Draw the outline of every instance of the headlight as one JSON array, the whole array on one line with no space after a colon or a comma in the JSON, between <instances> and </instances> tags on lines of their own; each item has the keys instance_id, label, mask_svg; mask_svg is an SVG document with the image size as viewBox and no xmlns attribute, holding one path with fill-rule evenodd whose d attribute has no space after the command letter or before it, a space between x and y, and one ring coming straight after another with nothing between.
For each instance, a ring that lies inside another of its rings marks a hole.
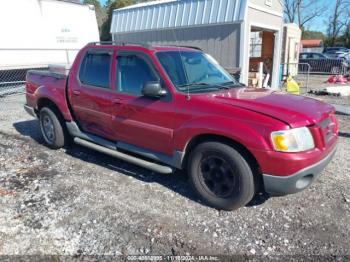
<instances>
[{"instance_id":1,"label":"headlight","mask_svg":"<svg viewBox=\"0 0 350 262\"><path fill-rule=\"evenodd\" d=\"M313 138L311 133L307 127L303 127L301 128L297 128L289 130L277 131L271 133L271 137L273 146L276 151L285 152L301 152L309 150L315 147Z\"/></svg>"}]
</instances>

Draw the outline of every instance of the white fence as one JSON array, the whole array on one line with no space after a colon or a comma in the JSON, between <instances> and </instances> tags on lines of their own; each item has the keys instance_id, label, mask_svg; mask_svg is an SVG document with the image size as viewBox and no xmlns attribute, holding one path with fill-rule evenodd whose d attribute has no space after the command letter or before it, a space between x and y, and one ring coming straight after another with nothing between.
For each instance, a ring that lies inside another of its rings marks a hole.
<instances>
[{"instance_id":1,"label":"white fence","mask_svg":"<svg viewBox=\"0 0 350 262\"><path fill-rule=\"evenodd\" d=\"M315 58L315 59L311 58L313 59L300 59L299 63L302 65L307 63L310 67L300 66L299 65L298 72L301 73L306 73L310 72L310 74L315 74L336 75L340 75L338 74L346 75L350 73L350 64L349 66L350 61L346 61L345 59L341 59L323 58L319 59Z\"/></svg>"},{"instance_id":2,"label":"white fence","mask_svg":"<svg viewBox=\"0 0 350 262\"><path fill-rule=\"evenodd\" d=\"M309 83L311 71L311 66L307 63L290 63L286 64L282 64L281 67L281 87L283 87L286 80L288 76L292 76L298 83L300 87L300 92L303 93L307 93L310 89Z\"/></svg>"},{"instance_id":3,"label":"white fence","mask_svg":"<svg viewBox=\"0 0 350 262\"><path fill-rule=\"evenodd\" d=\"M348 63L346 60L338 59L308 59L308 62L304 62L284 64L281 65L281 70L280 74L281 86L285 83L285 81L289 75L293 77L299 84L301 89L301 93L305 93L310 91L310 90L324 85L328 77L334 75L339 75L350 76L350 68ZM313 81L309 80L312 79Z\"/></svg>"}]
</instances>

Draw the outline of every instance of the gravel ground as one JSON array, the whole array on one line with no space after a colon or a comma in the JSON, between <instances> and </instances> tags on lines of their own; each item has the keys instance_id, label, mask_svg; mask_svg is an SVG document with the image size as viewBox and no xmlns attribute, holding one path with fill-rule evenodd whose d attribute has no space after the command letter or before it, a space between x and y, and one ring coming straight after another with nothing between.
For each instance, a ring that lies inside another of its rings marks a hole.
<instances>
[{"instance_id":1,"label":"gravel ground","mask_svg":"<svg viewBox=\"0 0 350 262\"><path fill-rule=\"evenodd\" d=\"M222 212L208 207L200 203L191 191L185 174L160 175L75 145L65 149L53 151L43 145L37 122L25 113L22 106L24 100L22 96L14 96L0 102L0 255L7 255L137 255L149 254L176 255L195 254L252 255L325 255L331 260L336 256L350 255L350 116L337 115L341 128L339 147L334 160L325 170L319 180L306 190L298 194L278 198L259 195L249 205L234 212Z\"/></svg>"}]
</instances>

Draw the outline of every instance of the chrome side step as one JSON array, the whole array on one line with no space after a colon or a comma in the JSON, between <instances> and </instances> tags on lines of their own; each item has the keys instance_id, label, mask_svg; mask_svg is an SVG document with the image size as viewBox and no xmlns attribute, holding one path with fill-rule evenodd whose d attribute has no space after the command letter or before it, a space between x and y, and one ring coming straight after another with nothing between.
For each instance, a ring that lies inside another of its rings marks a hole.
<instances>
[{"instance_id":1,"label":"chrome side step","mask_svg":"<svg viewBox=\"0 0 350 262\"><path fill-rule=\"evenodd\" d=\"M97 151L120 159L128 162L159 173L165 174L169 174L173 172L173 169L167 166L165 166L154 163L129 155L123 153L91 142L77 137L75 137L74 140L75 143L86 147Z\"/></svg>"}]
</instances>

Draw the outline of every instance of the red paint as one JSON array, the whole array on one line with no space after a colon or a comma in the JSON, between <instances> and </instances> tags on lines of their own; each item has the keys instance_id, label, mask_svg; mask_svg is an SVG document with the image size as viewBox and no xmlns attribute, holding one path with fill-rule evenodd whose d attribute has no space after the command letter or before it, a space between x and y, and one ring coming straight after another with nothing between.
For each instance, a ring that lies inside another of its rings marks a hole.
<instances>
[{"instance_id":1,"label":"red paint","mask_svg":"<svg viewBox=\"0 0 350 262\"><path fill-rule=\"evenodd\" d=\"M171 156L174 150L185 151L188 143L197 136L211 134L225 137L233 140L245 146L254 156L258 162L263 173L279 176L285 176L290 175L323 159L336 145L338 130L333 107L322 102L301 96L288 95L264 90L241 88L202 94L192 94L189 100L185 94L177 92L166 76L154 55L158 51L179 50L174 47L155 47L148 49L138 46L86 46L80 51L71 69L67 84L65 79L59 80L49 77L43 77L33 74L28 75L27 82L27 105L37 108L38 99L47 98L57 105L67 121L76 120L85 132L90 132L111 140L117 140L162 153ZM150 58L158 72L164 81L171 96L171 101L157 100L117 93L115 84L116 80L115 71L116 67L118 50L131 50L143 52ZM81 85L77 78L80 61L87 48L112 50L113 54L110 78L111 86L110 90L85 87ZM283 130L308 125L314 137L316 148L305 153L282 153L274 151L271 144L270 135L273 131ZM327 118L331 119L332 137L326 144L324 140L326 130L322 130L319 123ZM66 86L67 90L68 97L64 97ZM73 112L69 112L68 101Z\"/></svg>"}]
</instances>

